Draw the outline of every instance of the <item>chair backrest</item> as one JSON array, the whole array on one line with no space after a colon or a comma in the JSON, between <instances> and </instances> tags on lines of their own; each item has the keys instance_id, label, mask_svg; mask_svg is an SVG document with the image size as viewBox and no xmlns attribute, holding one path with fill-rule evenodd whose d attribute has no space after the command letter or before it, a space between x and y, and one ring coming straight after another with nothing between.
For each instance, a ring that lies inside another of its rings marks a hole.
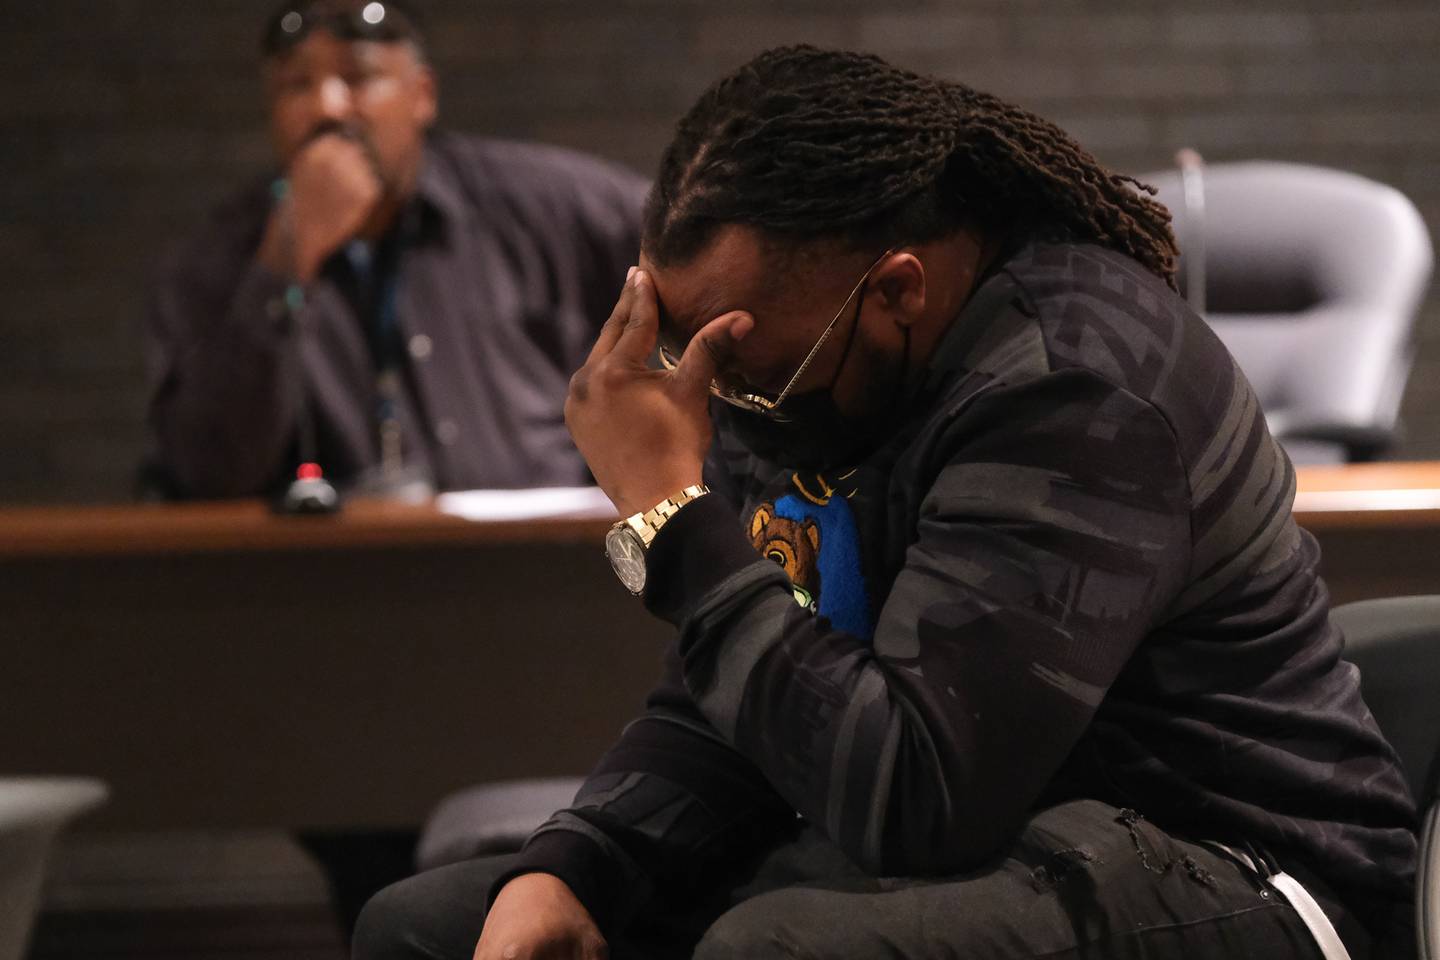
<instances>
[{"instance_id":1,"label":"chair backrest","mask_svg":"<svg viewBox=\"0 0 1440 960\"><path fill-rule=\"evenodd\" d=\"M1429 281L1433 253L1428 232L1413 204L1395 189L1351 173L1278 161L1210 165L1204 169L1204 222L1207 319L1232 352L1254 387L1277 438L1341 444L1348 459L1367 457L1387 445L1395 431L1401 395L1412 362L1414 321ZM1187 234L1191 231L1179 171L1166 171L1139 177L1157 187L1160 200L1171 210L1182 249L1182 282Z\"/></svg>"},{"instance_id":2,"label":"chair backrest","mask_svg":"<svg viewBox=\"0 0 1440 960\"><path fill-rule=\"evenodd\" d=\"M1435 797L1436 780L1440 773L1436 762L1440 749L1440 595L1390 598L1355 602L1334 608L1331 616L1346 636L1345 658L1360 668L1363 694L1380 727L1399 754L1414 795L1423 808Z\"/></svg>"},{"instance_id":3,"label":"chair backrest","mask_svg":"<svg viewBox=\"0 0 1440 960\"><path fill-rule=\"evenodd\" d=\"M1397 751L1421 811L1420 847L1416 878L1415 917L1417 955L1422 960L1440 958L1440 804L1436 804L1440 753L1440 693L1436 682L1440 675L1440 595L1390 598L1355 602L1334 608L1331 615L1346 637L1345 656L1361 670L1362 692L1381 729Z\"/></svg>"}]
</instances>

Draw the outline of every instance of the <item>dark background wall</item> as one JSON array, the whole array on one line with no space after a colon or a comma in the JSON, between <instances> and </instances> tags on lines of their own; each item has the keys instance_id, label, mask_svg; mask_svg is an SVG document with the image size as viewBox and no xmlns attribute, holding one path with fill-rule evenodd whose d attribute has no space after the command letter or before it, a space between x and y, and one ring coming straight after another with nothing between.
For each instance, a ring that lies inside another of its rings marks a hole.
<instances>
[{"instance_id":1,"label":"dark background wall","mask_svg":"<svg viewBox=\"0 0 1440 960\"><path fill-rule=\"evenodd\" d=\"M1012 99L1060 122L1110 165L1132 173L1167 166L1176 147L1191 144L1213 161L1259 156L1345 167L1398 187L1414 200L1434 232L1440 225L1440 5L1433 0L1211 0L971 0L967 3L855 0L611 0L430 0L432 44L442 79L444 120L456 127L552 141L597 152L649 172L676 118L710 79L765 46L798 40L871 49L910 67L946 74ZM254 52L256 28L270 4L256 0L6 0L0 71L0 501L125 499L143 442L144 378L140 329L147 279L164 244L183 234L231 186L267 162ZM1440 295L1431 295L1421 326L1419 359L1404 406L1410 436L1396 456L1440 459Z\"/></svg>"}]
</instances>

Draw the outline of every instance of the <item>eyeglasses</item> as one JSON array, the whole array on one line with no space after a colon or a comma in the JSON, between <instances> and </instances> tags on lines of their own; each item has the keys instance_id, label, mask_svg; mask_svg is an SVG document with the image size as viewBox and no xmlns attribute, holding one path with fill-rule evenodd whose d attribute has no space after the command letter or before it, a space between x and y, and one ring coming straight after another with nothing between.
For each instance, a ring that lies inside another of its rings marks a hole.
<instances>
[{"instance_id":1,"label":"eyeglasses","mask_svg":"<svg viewBox=\"0 0 1440 960\"><path fill-rule=\"evenodd\" d=\"M419 39L420 33L416 16L392 0L344 6L323 0L316 0L280 10L267 24L262 39L262 52L267 57L277 56L294 48L316 29L324 29L345 41L368 41L385 43Z\"/></svg>"},{"instance_id":2,"label":"eyeglasses","mask_svg":"<svg viewBox=\"0 0 1440 960\"><path fill-rule=\"evenodd\" d=\"M777 409L791 393L820 350L830 337L839 321L858 293L863 304L863 291L872 273L895 249L890 248L880 255L863 274L784 388L772 399L752 389L736 384L725 383L718 379L711 379L710 390L712 395L730 405L781 422L790 419ZM680 360L662 344L658 350L659 361L666 370L675 370ZM858 322L859 308L855 316Z\"/></svg>"}]
</instances>

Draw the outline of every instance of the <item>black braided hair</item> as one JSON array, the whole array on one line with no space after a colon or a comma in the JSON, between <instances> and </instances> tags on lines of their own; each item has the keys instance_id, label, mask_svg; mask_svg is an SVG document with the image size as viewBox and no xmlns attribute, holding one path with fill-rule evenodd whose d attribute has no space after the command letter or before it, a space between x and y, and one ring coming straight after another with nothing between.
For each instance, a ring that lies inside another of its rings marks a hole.
<instances>
[{"instance_id":1,"label":"black braided hair","mask_svg":"<svg viewBox=\"0 0 1440 960\"><path fill-rule=\"evenodd\" d=\"M710 87L678 124L647 205L644 245L650 257L661 264L689 262L724 223L745 224L781 242L834 238L858 249L929 242L968 224L1010 235L1093 242L1127 254L1174 287L1177 250L1166 208L1145 194L1154 189L1105 168L1056 125L1009 103L956 82L922 76L893 66L875 56L800 45L769 50Z\"/></svg>"}]
</instances>

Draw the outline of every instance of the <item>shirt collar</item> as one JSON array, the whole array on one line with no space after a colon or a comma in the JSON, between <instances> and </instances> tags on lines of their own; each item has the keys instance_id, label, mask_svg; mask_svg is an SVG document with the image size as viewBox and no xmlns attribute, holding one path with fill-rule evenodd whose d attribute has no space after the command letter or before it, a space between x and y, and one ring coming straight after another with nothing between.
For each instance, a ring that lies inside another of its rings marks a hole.
<instances>
[{"instance_id":1,"label":"shirt collar","mask_svg":"<svg viewBox=\"0 0 1440 960\"><path fill-rule=\"evenodd\" d=\"M969 353L986 333L993 331L995 318L1014 304L1018 296L1023 299L1023 292L1015 279L1005 268L1019 253L1013 246L997 256L982 276L968 299L943 335L927 363L925 389L935 389L960 369L964 369Z\"/></svg>"},{"instance_id":2,"label":"shirt collar","mask_svg":"<svg viewBox=\"0 0 1440 960\"><path fill-rule=\"evenodd\" d=\"M446 223L461 220L464 214L463 191L453 171L438 154L433 142L426 142L416 183L415 198L424 205L436 211Z\"/></svg>"}]
</instances>

